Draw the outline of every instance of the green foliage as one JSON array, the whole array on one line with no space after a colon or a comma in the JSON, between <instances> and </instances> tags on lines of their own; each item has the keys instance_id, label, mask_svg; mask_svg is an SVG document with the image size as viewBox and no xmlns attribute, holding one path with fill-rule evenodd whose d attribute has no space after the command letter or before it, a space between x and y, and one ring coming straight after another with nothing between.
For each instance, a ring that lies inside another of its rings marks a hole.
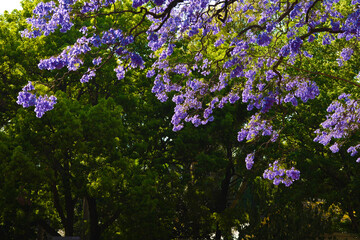
<instances>
[{"instance_id":1,"label":"green foliage","mask_svg":"<svg viewBox=\"0 0 360 240\"><path fill-rule=\"evenodd\" d=\"M359 68L359 56L355 56L342 68L324 61L324 56L336 58L335 52L344 43L338 39L334 47L313 44L309 52L315 56L312 60L302 59L286 71L302 71L317 82L322 90L320 97L308 104L301 104L291 116L287 110L293 108L290 104L279 110L271 112L275 126L281 128L281 142L267 145L267 139L263 139L252 171L245 170L244 160L247 153L253 151L254 145L236 142L236 132L240 129L249 113L241 103L224 107L214 112L215 121L210 124L196 128L189 124L179 134L171 131L170 120L173 109L173 102L161 103L151 93L151 82L139 71L129 71L125 79L118 81L113 72L115 60L97 72L97 77L86 85L73 80L81 78L77 74L59 71L58 75L38 70L36 65L41 58L53 55L75 40L79 33L73 29L66 35L55 33L46 38L31 40L21 39L19 32L26 27L25 17L29 17L36 1L23 1L24 10L0 15L0 95L0 117L1 121L0 140L0 239L35 239L41 228L54 235L59 230L65 230L66 235L77 235L85 239L208 239L213 236L232 239L233 229L239 232L239 239L314 239L324 232L339 231L359 232L356 213L360 213L358 166L344 151L334 154L313 141L313 132L324 119L326 106L343 90L358 95L358 91L338 79L332 79L322 73L329 73L343 79L352 79ZM55 83L60 91L55 94L59 100L54 109L39 120L30 109L19 109L15 103L17 93L27 81L34 81L41 90L51 91ZM259 177L267 164L279 158L301 170L301 180L288 189L282 186L276 187ZM140 20L114 17L97 19L98 31L113 24L132 26ZM187 52L196 49L184 40L174 54L174 58L188 59ZM132 46L135 51L142 55L148 51L144 37L140 35L140 42ZM206 56L211 60L219 57L218 53L209 51ZM352 136L346 146L359 140L359 136ZM84 69L91 63L91 57L85 60ZM129 2L119 2L117 8ZM344 215L349 217L341 221Z\"/></svg>"}]
</instances>

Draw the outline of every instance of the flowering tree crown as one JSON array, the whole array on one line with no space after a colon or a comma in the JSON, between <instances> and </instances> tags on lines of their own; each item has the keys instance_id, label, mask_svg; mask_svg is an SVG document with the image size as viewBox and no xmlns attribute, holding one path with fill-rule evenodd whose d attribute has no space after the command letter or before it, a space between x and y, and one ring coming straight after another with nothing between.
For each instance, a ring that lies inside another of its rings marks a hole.
<instances>
[{"instance_id":1,"label":"flowering tree crown","mask_svg":"<svg viewBox=\"0 0 360 240\"><path fill-rule=\"evenodd\" d=\"M147 72L147 77L154 80L152 91L160 101L166 101L172 91L172 101L176 104L172 118L173 130L178 131L184 127L184 122L190 122L196 127L213 121L213 110L240 101L247 104L247 109L255 113L238 133L238 141L254 141L263 136L269 136L270 143L278 140L279 130L274 128L266 113L279 106L289 104L296 107L300 101L305 103L319 95L318 85L303 74L291 75L286 71L300 58L312 59L311 44L315 41L322 41L322 45L328 45L340 38L345 44L339 51L338 65L341 66L353 56L357 48L360 37L360 0L293 0L284 2L279 0L258 0L254 1L236 0L133 0L131 7L121 0L57 0L38 4L33 12L33 17L28 19L32 29L23 31L23 35L30 38L50 34L58 29L64 33L70 30L74 25L74 19L94 19L116 15L132 16L137 23L127 27L115 25L103 31L95 22L79 29L82 35L73 45L65 48L56 56L41 60L38 66L42 69L52 70L66 68L71 71L84 71L80 80L83 84L90 81L96 76L96 72L112 57L117 58L118 66L114 69L117 79L122 80L130 69L145 69L144 57L132 47L140 36L146 34L153 64ZM325 145L329 144L332 138L339 139L347 136L359 127L359 101L351 99L349 95L341 95L338 101L333 102L328 109L329 115L322 125L323 130L316 130L318 135L314 140ZM26 107L35 105L38 118L42 116L44 112L52 109L56 101L54 97L37 97L30 92L34 90L30 82L19 94L18 103ZM287 187L295 180L299 179L300 172L292 168L286 171L277 160L264 172L264 177L273 180L275 184L284 183ZM85 56L98 52L104 53L92 59L93 66L83 70ZM255 151L246 156L246 168L251 169L254 163ZM347 149L351 155L355 156L360 144ZM334 152L338 152L341 142L335 142L330 149ZM176 51L184 51L184 58L178 60ZM359 84L351 79L350 83L359 87Z\"/></svg>"}]
</instances>

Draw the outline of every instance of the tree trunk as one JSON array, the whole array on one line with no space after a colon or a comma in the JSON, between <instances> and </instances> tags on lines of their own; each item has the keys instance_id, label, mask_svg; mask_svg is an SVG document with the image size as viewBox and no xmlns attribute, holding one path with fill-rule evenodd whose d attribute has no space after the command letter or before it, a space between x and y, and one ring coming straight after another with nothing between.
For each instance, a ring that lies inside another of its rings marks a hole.
<instances>
[{"instance_id":1,"label":"tree trunk","mask_svg":"<svg viewBox=\"0 0 360 240\"><path fill-rule=\"evenodd\" d=\"M72 192L70 178L71 178L68 159L67 159L64 164L63 173L61 174L64 190L65 206L66 216L65 227L64 225L65 231L65 236L73 236L74 234L74 201L72 198Z\"/></svg>"},{"instance_id":2,"label":"tree trunk","mask_svg":"<svg viewBox=\"0 0 360 240\"><path fill-rule=\"evenodd\" d=\"M219 227L219 223L217 223L216 232L215 236L215 240L221 240L221 231Z\"/></svg>"},{"instance_id":3,"label":"tree trunk","mask_svg":"<svg viewBox=\"0 0 360 240\"><path fill-rule=\"evenodd\" d=\"M99 224L98 215L96 206L96 202L95 198L89 197L88 195L87 200L89 209L90 225L90 240L96 240L100 239L101 231Z\"/></svg>"},{"instance_id":4,"label":"tree trunk","mask_svg":"<svg viewBox=\"0 0 360 240\"><path fill-rule=\"evenodd\" d=\"M221 190L217 199L216 204L216 212L219 213L223 212L226 208L227 204L229 190L231 179L234 173L234 168L232 158L232 154L231 147L227 147L227 157L229 161L227 167L226 166L225 176L222 182L221 186ZM217 228L215 238L215 240L220 240L222 235L218 222L217 224Z\"/></svg>"}]
</instances>

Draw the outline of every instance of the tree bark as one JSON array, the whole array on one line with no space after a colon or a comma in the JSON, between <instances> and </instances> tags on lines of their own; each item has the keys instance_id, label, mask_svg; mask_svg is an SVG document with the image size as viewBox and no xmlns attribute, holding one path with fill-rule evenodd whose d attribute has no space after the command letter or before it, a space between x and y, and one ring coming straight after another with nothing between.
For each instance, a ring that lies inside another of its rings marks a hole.
<instances>
[{"instance_id":1,"label":"tree bark","mask_svg":"<svg viewBox=\"0 0 360 240\"><path fill-rule=\"evenodd\" d=\"M234 167L232 159L232 154L231 147L230 145L227 149L227 155L228 161L229 161L225 171L225 176L221 184L221 190L218 197L216 204L216 212L219 213L223 212L226 208L227 204L229 190L231 179L234 173ZM222 235L218 222L217 224L217 228L215 236L215 240L220 240Z\"/></svg>"},{"instance_id":2,"label":"tree bark","mask_svg":"<svg viewBox=\"0 0 360 240\"><path fill-rule=\"evenodd\" d=\"M71 176L69 170L69 164L67 160L66 160L64 164L64 167L63 172L61 175L64 188L65 205L66 215L66 219L64 229L65 227L65 236L73 236L74 232L74 201L72 198L71 185L70 180Z\"/></svg>"},{"instance_id":3,"label":"tree bark","mask_svg":"<svg viewBox=\"0 0 360 240\"><path fill-rule=\"evenodd\" d=\"M89 209L90 225L90 240L96 240L100 239L101 234L101 230L99 224L99 220L96 205L96 199L92 197L88 196L87 199Z\"/></svg>"}]
</instances>

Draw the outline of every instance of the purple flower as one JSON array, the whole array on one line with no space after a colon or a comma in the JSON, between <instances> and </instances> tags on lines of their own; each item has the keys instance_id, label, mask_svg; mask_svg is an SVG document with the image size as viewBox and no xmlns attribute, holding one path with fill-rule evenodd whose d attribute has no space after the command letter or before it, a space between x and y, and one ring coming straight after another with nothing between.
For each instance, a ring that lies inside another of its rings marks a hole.
<instances>
[{"instance_id":1,"label":"purple flower","mask_svg":"<svg viewBox=\"0 0 360 240\"><path fill-rule=\"evenodd\" d=\"M287 177L293 180L299 180L300 176L300 171L298 170L296 170L293 168L289 170L286 170L286 173Z\"/></svg>"},{"instance_id":2,"label":"purple flower","mask_svg":"<svg viewBox=\"0 0 360 240\"><path fill-rule=\"evenodd\" d=\"M347 137L349 132L352 132L359 129L360 110L360 106L359 101L356 101L350 98L351 96L348 94L343 93L337 98L339 99L332 102L327 109L328 113L327 118L321 125L323 130L318 129L315 132L317 135L314 141L323 144L324 146L328 144L333 138L336 139ZM358 145L349 147L347 151L351 156L355 156L357 154L357 150L360 146L360 144ZM335 142L329 149L334 153L339 152L339 143Z\"/></svg>"},{"instance_id":3,"label":"purple flower","mask_svg":"<svg viewBox=\"0 0 360 240\"><path fill-rule=\"evenodd\" d=\"M155 70L151 69L153 70L149 70L146 75L146 77L150 78L154 76L156 74Z\"/></svg>"},{"instance_id":4,"label":"purple flower","mask_svg":"<svg viewBox=\"0 0 360 240\"><path fill-rule=\"evenodd\" d=\"M226 41L222 38L221 38L217 40L214 45L216 47L218 47L224 43Z\"/></svg>"},{"instance_id":5,"label":"purple flower","mask_svg":"<svg viewBox=\"0 0 360 240\"><path fill-rule=\"evenodd\" d=\"M309 58L312 58L313 56L314 55L310 54L306 51L303 52L304 56L305 56Z\"/></svg>"},{"instance_id":6,"label":"purple flower","mask_svg":"<svg viewBox=\"0 0 360 240\"><path fill-rule=\"evenodd\" d=\"M89 70L84 74L80 80L81 83L85 83L90 81L92 78L96 76L96 74L95 70L91 69L87 69Z\"/></svg>"},{"instance_id":7,"label":"purple flower","mask_svg":"<svg viewBox=\"0 0 360 240\"><path fill-rule=\"evenodd\" d=\"M340 23L338 22L333 21L335 20L331 20L331 22L332 30L337 31L340 29Z\"/></svg>"},{"instance_id":8,"label":"purple flower","mask_svg":"<svg viewBox=\"0 0 360 240\"><path fill-rule=\"evenodd\" d=\"M153 0L154 3L159 6L163 4L165 1L166 0Z\"/></svg>"},{"instance_id":9,"label":"purple flower","mask_svg":"<svg viewBox=\"0 0 360 240\"><path fill-rule=\"evenodd\" d=\"M297 16L300 15L301 11L300 13L301 8L299 4L296 4L292 11L290 13L290 18L293 19Z\"/></svg>"},{"instance_id":10,"label":"purple flower","mask_svg":"<svg viewBox=\"0 0 360 240\"><path fill-rule=\"evenodd\" d=\"M315 40L315 36L313 34L309 36L308 41L309 42L313 42Z\"/></svg>"},{"instance_id":11,"label":"purple flower","mask_svg":"<svg viewBox=\"0 0 360 240\"><path fill-rule=\"evenodd\" d=\"M25 91L21 91L23 92L19 92L17 99L17 104L24 106L22 107L27 107L34 106L36 102L36 95L33 94Z\"/></svg>"},{"instance_id":12,"label":"purple flower","mask_svg":"<svg viewBox=\"0 0 360 240\"><path fill-rule=\"evenodd\" d=\"M88 29L86 26L84 26L78 31L85 35L87 33Z\"/></svg>"},{"instance_id":13,"label":"purple flower","mask_svg":"<svg viewBox=\"0 0 360 240\"><path fill-rule=\"evenodd\" d=\"M212 108L206 108L204 111L203 117L206 119L210 119L209 118L213 112Z\"/></svg>"},{"instance_id":14,"label":"purple flower","mask_svg":"<svg viewBox=\"0 0 360 240\"><path fill-rule=\"evenodd\" d=\"M240 98L237 93L231 93L229 96L229 101L232 105L233 104L240 99Z\"/></svg>"},{"instance_id":15,"label":"purple flower","mask_svg":"<svg viewBox=\"0 0 360 240\"><path fill-rule=\"evenodd\" d=\"M297 38L296 38L292 40L291 39L289 43L290 47L290 50L291 52L296 54L300 52L300 49L303 42L298 36Z\"/></svg>"},{"instance_id":16,"label":"purple flower","mask_svg":"<svg viewBox=\"0 0 360 240\"><path fill-rule=\"evenodd\" d=\"M89 38L89 42L95 47L100 47L101 45L101 40L99 36L98 35L94 35L96 36L91 36L93 37Z\"/></svg>"},{"instance_id":17,"label":"purple flower","mask_svg":"<svg viewBox=\"0 0 360 240\"><path fill-rule=\"evenodd\" d=\"M96 58L94 58L92 62L93 62L94 65L98 65L102 62L102 58L100 57Z\"/></svg>"},{"instance_id":18,"label":"purple flower","mask_svg":"<svg viewBox=\"0 0 360 240\"><path fill-rule=\"evenodd\" d=\"M244 129L242 129L242 130L238 132L238 137L237 138L239 142L243 141L246 137L248 135L248 131Z\"/></svg>"},{"instance_id":19,"label":"purple flower","mask_svg":"<svg viewBox=\"0 0 360 240\"><path fill-rule=\"evenodd\" d=\"M274 29L276 25L276 23L267 23L266 26L266 31L270 33L270 31L271 33L273 29Z\"/></svg>"},{"instance_id":20,"label":"purple flower","mask_svg":"<svg viewBox=\"0 0 360 240\"><path fill-rule=\"evenodd\" d=\"M249 171L252 167L254 163L255 152L248 154L245 159L246 167Z\"/></svg>"},{"instance_id":21,"label":"purple flower","mask_svg":"<svg viewBox=\"0 0 360 240\"><path fill-rule=\"evenodd\" d=\"M337 153L339 151L339 147L337 143L333 144L330 148L330 149L333 153Z\"/></svg>"},{"instance_id":22,"label":"purple flower","mask_svg":"<svg viewBox=\"0 0 360 240\"><path fill-rule=\"evenodd\" d=\"M158 41L159 37L158 39L158 35L152 32L149 34L148 35L147 39L150 41L154 42Z\"/></svg>"},{"instance_id":23,"label":"purple flower","mask_svg":"<svg viewBox=\"0 0 360 240\"><path fill-rule=\"evenodd\" d=\"M286 45L282 47L279 52L279 56L281 56L285 57L289 55L290 51L290 47L287 45Z\"/></svg>"},{"instance_id":24,"label":"purple flower","mask_svg":"<svg viewBox=\"0 0 360 240\"><path fill-rule=\"evenodd\" d=\"M275 101L275 98L274 98L270 96L271 97L266 97L262 100L262 104L260 105L262 105L261 112L264 113L270 110L270 109Z\"/></svg>"},{"instance_id":25,"label":"purple flower","mask_svg":"<svg viewBox=\"0 0 360 240\"><path fill-rule=\"evenodd\" d=\"M23 87L22 92L19 92L17 99L18 99L17 102L18 104L24 106L22 107L27 107L34 106L36 103L36 95L29 92L30 91L35 90L34 85L33 87L32 82L29 81L27 85Z\"/></svg>"},{"instance_id":26,"label":"purple flower","mask_svg":"<svg viewBox=\"0 0 360 240\"><path fill-rule=\"evenodd\" d=\"M181 95L174 95L172 99L173 102L177 104L180 104L184 102L184 97Z\"/></svg>"},{"instance_id":27,"label":"purple flower","mask_svg":"<svg viewBox=\"0 0 360 240\"><path fill-rule=\"evenodd\" d=\"M238 64L235 69L231 72L230 77L230 78L239 77L242 75L244 67L240 64Z\"/></svg>"},{"instance_id":28,"label":"purple flower","mask_svg":"<svg viewBox=\"0 0 360 240\"><path fill-rule=\"evenodd\" d=\"M132 53L130 57L131 57L131 66L135 68L138 67L142 68L140 69L144 68L144 62L140 55L136 54L137 53Z\"/></svg>"},{"instance_id":29,"label":"purple flower","mask_svg":"<svg viewBox=\"0 0 360 240\"><path fill-rule=\"evenodd\" d=\"M56 104L56 100L57 100L55 96L51 96L49 99L46 95L44 97L40 96L39 97L36 101L35 108L36 115L39 119L40 118L44 115L44 113L53 109L54 104Z\"/></svg>"},{"instance_id":30,"label":"purple flower","mask_svg":"<svg viewBox=\"0 0 360 240\"><path fill-rule=\"evenodd\" d=\"M28 81L28 84L25 86L24 86L22 90L25 92L26 92L30 91L35 90L34 86L33 86L31 81Z\"/></svg>"},{"instance_id":31,"label":"purple flower","mask_svg":"<svg viewBox=\"0 0 360 240\"><path fill-rule=\"evenodd\" d=\"M323 38L322 44L324 45L328 45L331 44L332 39L329 35L325 35Z\"/></svg>"},{"instance_id":32,"label":"purple flower","mask_svg":"<svg viewBox=\"0 0 360 240\"><path fill-rule=\"evenodd\" d=\"M259 34L256 41L259 46L268 46L271 42L271 37L269 37L269 35L265 32L263 32Z\"/></svg>"},{"instance_id":33,"label":"purple flower","mask_svg":"<svg viewBox=\"0 0 360 240\"><path fill-rule=\"evenodd\" d=\"M135 8L139 7L148 2L150 0L133 0L133 2L132 6Z\"/></svg>"},{"instance_id":34,"label":"purple flower","mask_svg":"<svg viewBox=\"0 0 360 240\"><path fill-rule=\"evenodd\" d=\"M17 103L22 106L25 107L35 106L35 110L37 118L41 118L45 112L53 109L54 104L56 104L56 97L54 96L47 97L46 94L44 97L40 96L36 99L36 95L29 92L28 91L36 90L35 89L31 82L27 82L29 83L27 85L23 87L23 91L19 93Z\"/></svg>"},{"instance_id":35,"label":"purple flower","mask_svg":"<svg viewBox=\"0 0 360 240\"><path fill-rule=\"evenodd\" d=\"M175 132L180 130L185 126L182 124L178 124L180 125L174 125L173 130Z\"/></svg>"},{"instance_id":36,"label":"purple flower","mask_svg":"<svg viewBox=\"0 0 360 240\"><path fill-rule=\"evenodd\" d=\"M125 70L123 66L122 65L118 65L117 68L114 69L114 70L116 73L116 75L118 79L119 80L123 79L125 76Z\"/></svg>"},{"instance_id":37,"label":"purple flower","mask_svg":"<svg viewBox=\"0 0 360 240\"><path fill-rule=\"evenodd\" d=\"M338 99L340 100L343 99L346 101L350 99L348 98L352 95L351 94L341 93L343 94L339 95Z\"/></svg>"},{"instance_id":38,"label":"purple flower","mask_svg":"<svg viewBox=\"0 0 360 240\"><path fill-rule=\"evenodd\" d=\"M265 170L263 174L263 178L272 181L274 185L278 185L282 183L287 187L288 187L295 181L300 179L300 171L295 169L294 167L288 170L279 165L279 161L275 161L274 163L270 164L269 163L269 168Z\"/></svg>"},{"instance_id":39,"label":"purple flower","mask_svg":"<svg viewBox=\"0 0 360 240\"><path fill-rule=\"evenodd\" d=\"M345 61L348 61L351 57L353 53L353 49L349 48L343 48L341 54L340 53L341 58Z\"/></svg>"},{"instance_id":40,"label":"purple flower","mask_svg":"<svg viewBox=\"0 0 360 240\"><path fill-rule=\"evenodd\" d=\"M273 70L270 70L266 71L266 81L270 81L272 78L276 76L276 74Z\"/></svg>"},{"instance_id":41,"label":"purple flower","mask_svg":"<svg viewBox=\"0 0 360 240\"><path fill-rule=\"evenodd\" d=\"M357 146L352 146L348 148L347 152L352 154L349 155L354 156L358 153L357 150Z\"/></svg>"}]
</instances>

